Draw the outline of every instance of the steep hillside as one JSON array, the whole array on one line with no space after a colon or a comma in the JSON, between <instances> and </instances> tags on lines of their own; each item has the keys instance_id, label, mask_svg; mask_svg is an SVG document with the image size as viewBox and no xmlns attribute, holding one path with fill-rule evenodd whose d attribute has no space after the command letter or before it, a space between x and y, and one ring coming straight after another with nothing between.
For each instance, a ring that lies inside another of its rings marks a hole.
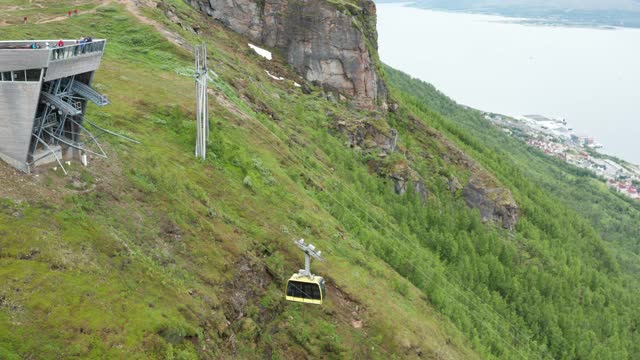
<instances>
[{"instance_id":1,"label":"steep hillside","mask_svg":"<svg viewBox=\"0 0 640 360\"><path fill-rule=\"evenodd\" d=\"M637 233L640 233L640 204L613 191L591 173L574 167L547 155L505 134L485 119L481 112L458 105L430 85L390 68L386 68L392 93L396 94L407 110L423 119L488 169L514 192L514 196L522 211L522 216L511 239L517 242L522 241L518 247L528 258L521 266L525 269L527 281L511 280L512 284L506 288L499 287L504 299L512 303L514 313L523 318L530 328L538 328L539 334L554 358L634 358L639 352L636 344L638 336L638 317L634 310L640 288L637 276L640 263ZM521 291L529 295L515 295ZM594 341L584 342L590 336Z\"/></svg>"},{"instance_id":2,"label":"steep hillside","mask_svg":"<svg viewBox=\"0 0 640 360\"><path fill-rule=\"evenodd\" d=\"M461 334L423 300L424 295L382 261L363 249L362 240L328 212L321 189L339 186L355 191L358 186L320 167L335 167L325 150L330 148L365 175L366 168L339 139L328 134L329 113L350 119L368 116L325 100L318 89L306 96L291 81L275 82L263 70L294 80L298 77L280 61L266 62L247 47L247 41L176 2L177 10L199 23L209 44L211 65L220 76L211 86L212 157L204 163L193 159L194 128L192 58L188 50L171 43L158 32L152 18L164 21L175 42L196 42L196 35L168 21L162 9L141 7L136 17L117 4L84 9L80 16L41 25L1 27L2 38L39 38L78 37L86 33L109 39L107 54L95 85L110 97L112 105L103 109L90 108L88 118L140 140L142 146L102 136L110 160L91 159L88 169L74 163L69 177L45 167L36 175L23 175L1 164L0 259L0 358L236 358L303 358L476 357ZM321 308L286 303L283 298L284 280L302 266L302 258L292 241L303 236L324 251L327 262L313 267L328 279L329 303ZM13 10L7 19L44 16L36 5ZM345 164L339 166L342 174L350 173ZM151 19L141 23L142 12Z\"/></svg>"},{"instance_id":3,"label":"steep hillside","mask_svg":"<svg viewBox=\"0 0 640 360\"><path fill-rule=\"evenodd\" d=\"M505 134L485 119L482 113L459 105L438 91L434 87L391 68L384 68L392 86L404 93L406 102L415 104L425 110L439 114L438 121L430 123L463 146L467 145L466 153L476 152L476 157L495 173L500 171L500 163L512 162L524 176L533 181L543 189L559 199L591 222L602 238L611 246L620 262L628 266L630 271L639 274L640 239L637 235L640 231L640 204L611 190L603 184L603 180L598 178L592 172L576 168L536 150ZM492 152L487 153L486 148L491 148Z\"/></svg>"},{"instance_id":4,"label":"steep hillside","mask_svg":"<svg viewBox=\"0 0 640 360\"><path fill-rule=\"evenodd\" d=\"M604 201L615 200L615 205L600 208L610 221L599 222L577 204L591 200L582 182L596 181L576 174L574 187L558 184L573 171L495 133L472 111L461 108L427 85L389 69L389 112L378 106L355 107L351 95L341 99L332 87L316 82L288 58L288 48L273 44L275 59L269 62L247 47L248 39L227 29L227 25L181 1L83 1L81 15L66 19L55 14L75 2L15 2L0 5L1 38L74 38L88 34L109 39L106 55L95 86L110 97L112 106L88 109L89 119L142 141L141 146L113 137L102 137L110 160L91 159L88 169L74 163L68 178L48 167L33 175L19 174L0 163L0 358L341 358L513 359L520 358L626 359L640 353L638 281L629 274L639 262L632 256L621 257L638 225L635 212L622 216L614 207L636 208L604 190L597 195ZM195 124L191 44L207 41L210 65L220 76L211 82L211 156L205 161L194 160ZM284 302L285 279L302 265L302 258L291 241L303 237L322 249L327 261L313 264L314 271L327 278L329 301L320 308ZM343 10L363 5L337 3L334 10L346 16ZM366 51L376 63L375 45L368 37ZM41 24L20 25L23 15ZM514 147L513 156L505 156L507 147Z\"/></svg>"}]
</instances>

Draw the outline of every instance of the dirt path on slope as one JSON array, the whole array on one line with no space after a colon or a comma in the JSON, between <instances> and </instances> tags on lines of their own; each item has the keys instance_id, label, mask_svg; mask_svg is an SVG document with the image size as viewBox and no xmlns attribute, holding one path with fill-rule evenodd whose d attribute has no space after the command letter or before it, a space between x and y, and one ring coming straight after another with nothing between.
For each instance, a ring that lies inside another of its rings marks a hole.
<instances>
[{"instance_id":1,"label":"dirt path on slope","mask_svg":"<svg viewBox=\"0 0 640 360\"><path fill-rule=\"evenodd\" d=\"M191 51L192 49L182 37L168 30L161 24L143 15L140 7L146 7L153 8L157 6L156 2L152 0L101 0L94 9L84 11L78 16L82 16L88 14L95 14L98 8L113 3L123 5L127 11L131 13L139 22L153 27L170 41L175 44ZM39 19L33 24L44 24L63 21L69 18L67 15L61 15L59 16ZM11 6L3 9L4 12L28 10L23 6ZM6 20L0 20L0 27L15 25L19 24L10 23ZM87 3L79 1L72 4L74 6ZM32 5L42 8L45 6L37 3Z\"/></svg>"},{"instance_id":2,"label":"dirt path on slope","mask_svg":"<svg viewBox=\"0 0 640 360\"><path fill-rule=\"evenodd\" d=\"M69 18L67 14L51 17L46 17L40 18L36 15L27 15L28 18L34 18L35 21L29 21L29 24L43 24L61 21L63 21ZM2 12L5 14L13 12L27 11L31 11L33 7L44 9L45 5L38 3L34 3L30 0L30 6L13 6L1 7ZM112 0L101 0L94 9L83 11L81 11L79 15L72 15L75 16L82 16L86 14L94 14L98 8L110 2ZM0 19L0 27L22 24L22 15L15 17L20 19L20 22L10 22L5 19ZM85 1L77 1L68 5L70 8L90 4Z\"/></svg>"},{"instance_id":3,"label":"dirt path on slope","mask_svg":"<svg viewBox=\"0 0 640 360\"><path fill-rule=\"evenodd\" d=\"M115 0L115 2L125 6L126 9L140 22L147 25L152 26L166 38L173 43L177 45L185 48L191 51L192 49L182 37L168 30L161 24L144 16L140 8L142 6L153 8L157 6L157 2L150 0Z\"/></svg>"},{"instance_id":4,"label":"dirt path on slope","mask_svg":"<svg viewBox=\"0 0 640 360\"><path fill-rule=\"evenodd\" d=\"M69 18L69 16L67 15L62 15L64 16L59 16L51 18L41 19L35 22L35 24L43 24L61 21L63 21ZM103 3L95 8L87 11L83 11L81 14L72 16L80 16L88 14L94 14L97 12L97 8L98 8L104 5Z\"/></svg>"}]
</instances>

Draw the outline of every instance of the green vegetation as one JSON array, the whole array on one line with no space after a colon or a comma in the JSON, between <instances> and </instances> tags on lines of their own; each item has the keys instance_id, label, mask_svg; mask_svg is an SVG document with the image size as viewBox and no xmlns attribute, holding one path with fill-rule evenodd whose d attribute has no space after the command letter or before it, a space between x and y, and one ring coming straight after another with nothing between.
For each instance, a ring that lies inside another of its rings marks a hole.
<instances>
[{"instance_id":1,"label":"green vegetation","mask_svg":"<svg viewBox=\"0 0 640 360\"><path fill-rule=\"evenodd\" d=\"M6 24L23 24L23 17L27 17L30 24L41 23L54 17L66 17L68 12L76 10L81 14L94 9L96 1L89 0L79 1L54 1L54 2L43 0L11 0L10 4L6 1L2 3L3 10L0 14L0 25Z\"/></svg>"},{"instance_id":2,"label":"green vegetation","mask_svg":"<svg viewBox=\"0 0 640 360\"><path fill-rule=\"evenodd\" d=\"M486 281L489 291L497 291L516 317L509 323L517 325L519 317L540 343L553 358L631 358L639 353L637 328L638 316L633 309L638 307L638 240L637 236L640 223L640 205L610 190L595 176L541 153L506 135L486 121L480 112L459 106L431 86L387 67L389 79L406 111L413 113L444 134L496 176L512 190L522 213L516 232L509 239L509 246L519 254L504 262L504 255L498 256L502 269L489 270L491 275L500 274L499 278ZM467 280L491 263L458 274L459 278ZM478 279L472 279L467 286L478 288Z\"/></svg>"},{"instance_id":3,"label":"green vegetation","mask_svg":"<svg viewBox=\"0 0 640 360\"><path fill-rule=\"evenodd\" d=\"M461 358L476 358L462 334L421 299L422 294L380 260L364 251L357 240L324 208L296 156L328 159L316 145L314 137L325 136L346 156L358 157L327 133L327 112L361 116L342 105L331 104L314 94L305 97L292 83L274 83L262 70L267 66L278 66L277 73L293 80L295 75L279 64L269 65L244 46L245 40L215 24L207 23L203 35L209 42L211 65L221 77L212 84L210 157L202 163L193 159L194 133L192 54L166 40L150 26L143 25L119 6L100 6L94 13L40 26L1 27L4 38L78 37L85 34L109 39L107 51L94 85L112 99L110 107L89 109L87 118L140 140L141 146L114 138L101 137L111 160L92 159L87 170L72 166L69 178L45 168L39 177L26 177L35 184L22 194L3 193L0 218L0 358L176 358L255 358L255 353L278 359L310 357L343 358L386 358L447 354ZM304 307L283 301L285 279L302 266L302 257L291 241L302 236L318 246L329 260L327 264L314 264L314 270L327 278L330 299L324 307ZM195 36L168 22L166 27L195 43ZM87 184L88 191L78 191L68 186L76 178ZM159 9L148 9L148 17L164 20ZM207 22L188 9L181 9L196 22ZM283 122L276 123L260 108L275 113ZM283 128L296 129L296 137L286 138ZM304 151L290 146L293 140L306 145ZM16 184L24 176L15 174Z\"/></svg>"},{"instance_id":4,"label":"green vegetation","mask_svg":"<svg viewBox=\"0 0 640 360\"><path fill-rule=\"evenodd\" d=\"M560 160L546 155L505 134L485 120L480 112L471 110L458 105L438 91L432 86L387 67L387 74L392 78L391 83L406 92L410 89L414 97L409 98L410 103L419 103L422 108L438 114L430 124L442 131L447 133L462 146L466 146L465 152L475 151L478 159L494 173L500 172L500 163L512 163L519 174L531 180L546 192L559 199L591 223L602 238L606 241L622 263L627 263L627 257L636 258L629 261L629 265L638 263L636 255L640 255L640 239L637 235L640 222L640 204L607 188L600 179L588 171L571 166Z\"/></svg>"},{"instance_id":5,"label":"green vegetation","mask_svg":"<svg viewBox=\"0 0 640 360\"><path fill-rule=\"evenodd\" d=\"M97 6L94 13L44 25L1 27L4 38L78 37L87 33L110 40L95 86L111 97L112 106L89 109L88 118L142 141L140 146L103 136L111 161L93 160L86 170L73 165L69 178L46 168L23 193L2 195L0 212L0 358L255 358L257 353L274 359L323 358L542 358L625 359L640 354L638 280L638 205L617 196L589 175L536 152L490 127L478 113L458 106L429 86L387 68L391 95L400 107L395 113L365 112L325 100L319 88L306 96L289 81L275 82L264 73L265 68L291 80L297 76L282 64L261 59L244 46L247 41L172 0L185 23L199 23L210 52L210 65L221 77L212 82L210 155L205 162L193 158L195 124L191 53L167 40L151 26L142 24L118 5ZM513 232L482 222L477 210L468 209L460 189L449 189L452 178L465 185L473 175L511 190L522 214ZM286 277L299 268L303 259L290 240L303 237L321 248L329 261L312 266L327 279L329 299L325 307L304 307L282 301ZM400 145L395 153L382 159L375 148L347 148L343 134L335 130L337 123L371 123L377 132L398 129ZM426 200L411 185L402 197L394 192L392 179L375 174L378 166L382 175L412 169L426 183ZM147 9L144 14L194 44L197 36L168 21L160 9ZM88 190L78 191L68 184L75 179L85 183ZM477 161L477 170L464 163Z\"/></svg>"}]
</instances>

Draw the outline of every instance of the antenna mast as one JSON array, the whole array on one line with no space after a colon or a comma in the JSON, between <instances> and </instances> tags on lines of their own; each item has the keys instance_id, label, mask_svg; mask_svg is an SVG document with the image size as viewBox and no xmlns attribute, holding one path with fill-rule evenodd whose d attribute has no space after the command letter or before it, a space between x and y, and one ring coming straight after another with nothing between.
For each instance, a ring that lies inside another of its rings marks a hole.
<instances>
[{"instance_id":1,"label":"antenna mast","mask_svg":"<svg viewBox=\"0 0 640 360\"><path fill-rule=\"evenodd\" d=\"M207 67L207 56L206 43L203 42L201 46L195 46L195 69L196 91L197 125L197 133L195 154L197 158L206 159L206 145L209 138L208 104L208 82L210 78L208 74L209 70Z\"/></svg>"}]
</instances>

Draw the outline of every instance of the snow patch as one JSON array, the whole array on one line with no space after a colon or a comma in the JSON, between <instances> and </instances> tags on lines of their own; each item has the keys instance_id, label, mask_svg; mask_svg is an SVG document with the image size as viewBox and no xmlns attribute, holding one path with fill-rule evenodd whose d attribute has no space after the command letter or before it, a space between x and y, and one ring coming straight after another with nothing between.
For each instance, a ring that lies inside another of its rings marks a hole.
<instances>
[{"instance_id":1,"label":"snow patch","mask_svg":"<svg viewBox=\"0 0 640 360\"><path fill-rule=\"evenodd\" d=\"M299 88L302 87L299 83L295 82L294 81L294 86Z\"/></svg>"},{"instance_id":2,"label":"snow patch","mask_svg":"<svg viewBox=\"0 0 640 360\"><path fill-rule=\"evenodd\" d=\"M278 81L282 81L286 79L283 77L278 77L272 74L267 70L264 70L267 75L273 79Z\"/></svg>"},{"instance_id":3,"label":"snow patch","mask_svg":"<svg viewBox=\"0 0 640 360\"><path fill-rule=\"evenodd\" d=\"M250 43L247 45L252 49L259 55L269 60L272 60L272 53L269 51L256 46Z\"/></svg>"}]
</instances>

